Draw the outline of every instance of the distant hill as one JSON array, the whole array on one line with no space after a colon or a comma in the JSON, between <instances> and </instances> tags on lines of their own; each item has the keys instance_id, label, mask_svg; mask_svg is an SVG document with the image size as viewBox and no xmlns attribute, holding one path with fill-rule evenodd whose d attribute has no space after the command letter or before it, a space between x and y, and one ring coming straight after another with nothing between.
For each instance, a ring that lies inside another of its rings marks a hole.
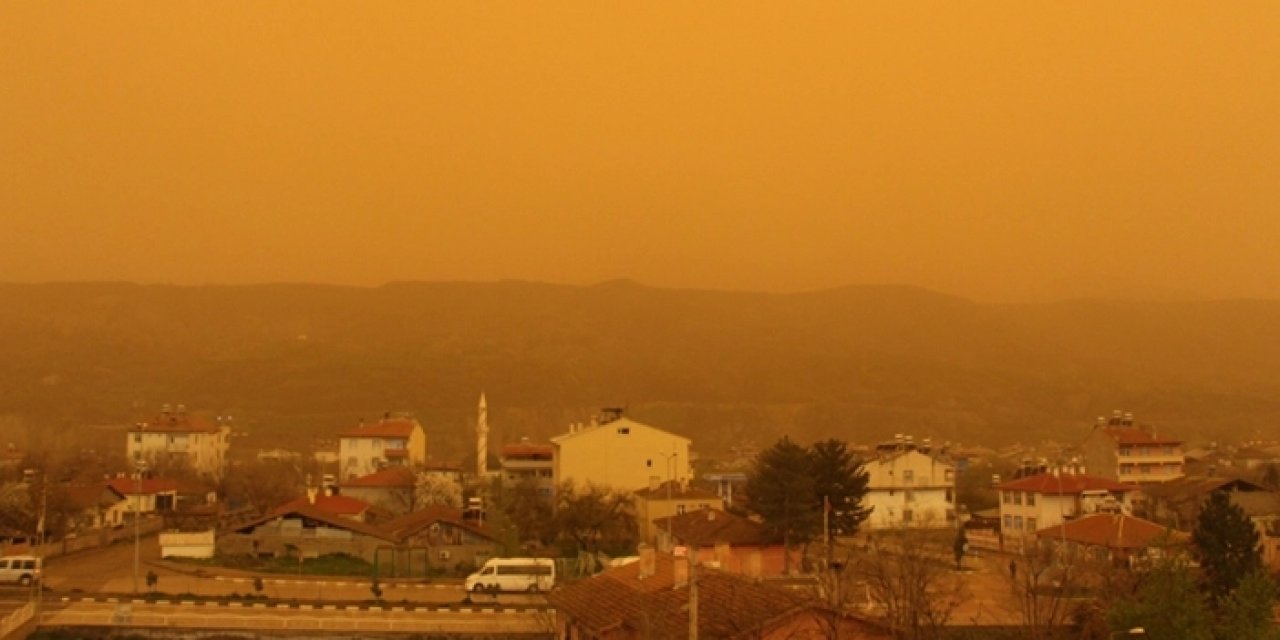
<instances>
[{"instance_id":1,"label":"distant hill","mask_svg":"<svg viewBox=\"0 0 1280 640\"><path fill-rule=\"evenodd\" d=\"M870 285L791 294L660 289L619 281L582 287L529 283L398 283L372 288L285 284L252 286L147 286L111 283L0 285L0 425L21 423L39 431L131 422L170 402L234 415L255 443L298 446L386 410L411 410L425 423L438 458L465 459L478 393L488 392L494 438L548 437L602 405L626 405L631 416L690 436L708 454L748 439L764 445L785 432L806 443L822 436L869 442L898 432L973 443L1082 438L1094 416L1116 408L1132 409L1140 419L1187 438L1239 437L1280 427L1280 301L1134 302L1085 300L1031 305L981 304L916 288Z\"/></svg>"}]
</instances>

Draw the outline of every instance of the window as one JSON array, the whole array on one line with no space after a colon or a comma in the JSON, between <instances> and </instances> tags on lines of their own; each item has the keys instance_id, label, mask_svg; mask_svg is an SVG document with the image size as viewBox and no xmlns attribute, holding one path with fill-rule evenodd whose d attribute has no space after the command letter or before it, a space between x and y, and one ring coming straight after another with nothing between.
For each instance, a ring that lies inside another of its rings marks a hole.
<instances>
[{"instance_id":1,"label":"window","mask_svg":"<svg viewBox=\"0 0 1280 640\"><path fill-rule=\"evenodd\" d=\"M909 489L904 491L904 501L909 503L910 502L914 502L915 498L914 491Z\"/></svg>"},{"instance_id":2,"label":"window","mask_svg":"<svg viewBox=\"0 0 1280 640\"><path fill-rule=\"evenodd\" d=\"M1029 531L1037 531L1037 522L1036 518L1029 517L1026 521L1026 526Z\"/></svg>"},{"instance_id":3,"label":"window","mask_svg":"<svg viewBox=\"0 0 1280 640\"><path fill-rule=\"evenodd\" d=\"M629 435L630 431L629 427L620 427L615 431L620 435Z\"/></svg>"},{"instance_id":4,"label":"window","mask_svg":"<svg viewBox=\"0 0 1280 640\"><path fill-rule=\"evenodd\" d=\"M1013 504L1019 506L1023 504L1023 492L1014 492L1013 500L1014 500Z\"/></svg>"},{"instance_id":5,"label":"window","mask_svg":"<svg viewBox=\"0 0 1280 640\"><path fill-rule=\"evenodd\" d=\"M945 500L948 504L954 502L954 496L952 488L947 488L945 492Z\"/></svg>"},{"instance_id":6,"label":"window","mask_svg":"<svg viewBox=\"0 0 1280 640\"><path fill-rule=\"evenodd\" d=\"M1012 516L1008 515L1003 515L1003 527L1006 529L1012 529Z\"/></svg>"},{"instance_id":7,"label":"window","mask_svg":"<svg viewBox=\"0 0 1280 640\"><path fill-rule=\"evenodd\" d=\"M909 509L903 509L903 523L909 523L913 521L913 511Z\"/></svg>"},{"instance_id":8,"label":"window","mask_svg":"<svg viewBox=\"0 0 1280 640\"><path fill-rule=\"evenodd\" d=\"M1019 531L1023 530L1023 518L1020 516L1014 516L1014 529Z\"/></svg>"},{"instance_id":9,"label":"window","mask_svg":"<svg viewBox=\"0 0 1280 640\"><path fill-rule=\"evenodd\" d=\"M912 484L914 481L914 470L908 469L903 471L903 479L904 483L908 484Z\"/></svg>"},{"instance_id":10,"label":"window","mask_svg":"<svg viewBox=\"0 0 1280 640\"><path fill-rule=\"evenodd\" d=\"M1132 451L1131 447L1127 446L1123 446L1119 448L1119 456L1126 457L1131 455Z\"/></svg>"},{"instance_id":11,"label":"window","mask_svg":"<svg viewBox=\"0 0 1280 640\"><path fill-rule=\"evenodd\" d=\"M676 514L681 515L685 514L686 510L686 506L683 504L678 504L676 507Z\"/></svg>"},{"instance_id":12,"label":"window","mask_svg":"<svg viewBox=\"0 0 1280 640\"><path fill-rule=\"evenodd\" d=\"M1001 492L1002 498L1002 502L1005 504L1011 504L1011 492L1007 491Z\"/></svg>"},{"instance_id":13,"label":"window","mask_svg":"<svg viewBox=\"0 0 1280 640\"><path fill-rule=\"evenodd\" d=\"M1028 492L1026 496L1026 504L1029 506L1034 506L1036 503L1036 494L1032 493L1033 492Z\"/></svg>"}]
</instances>

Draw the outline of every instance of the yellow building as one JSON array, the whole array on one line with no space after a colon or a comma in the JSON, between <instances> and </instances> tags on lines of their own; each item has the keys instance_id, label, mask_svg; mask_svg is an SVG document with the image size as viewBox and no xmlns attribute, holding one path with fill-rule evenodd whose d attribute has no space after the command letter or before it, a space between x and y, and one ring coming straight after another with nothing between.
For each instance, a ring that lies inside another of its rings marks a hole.
<instances>
[{"instance_id":1,"label":"yellow building","mask_svg":"<svg viewBox=\"0 0 1280 640\"><path fill-rule=\"evenodd\" d=\"M641 541L655 544L659 549L670 550L670 541L664 534L659 541L660 531L654 521L706 509L714 509L723 511L725 507L723 499L714 492L676 481L667 481L634 492L636 497L635 506Z\"/></svg>"},{"instance_id":2,"label":"yellow building","mask_svg":"<svg viewBox=\"0 0 1280 640\"><path fill-rule=\"evenodd\" d=\"M686 482L691 476L689 439L623 417L620 410L607 410L590 424L572 427L569 433L552 438L554 477L557 483L571 480L579 484L593 483L628 492L651 486L656 482L670 481Z\"/></svg>"}]
</instances>

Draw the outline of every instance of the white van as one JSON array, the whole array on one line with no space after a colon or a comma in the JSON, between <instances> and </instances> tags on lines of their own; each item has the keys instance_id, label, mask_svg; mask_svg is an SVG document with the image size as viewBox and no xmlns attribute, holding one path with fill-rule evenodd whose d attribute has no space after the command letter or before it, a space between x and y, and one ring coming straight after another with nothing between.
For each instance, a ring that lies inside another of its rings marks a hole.
<instances>
[{"instance_id":1,"label":"white van","mask_svg":"<svg viewBox=\"0 0 1280 640\"><path fill-rule=\"evenodd\" d=\"M42 575L42 560L35 556L10 556L0 558L0 583L17 583L25 586L39 581Z\"/></svg>"},{"instance_id":2,"label":"white van","mask_svg":"<svg viewBox=\"0 0 1280 640\"><path fill-rule=\"evenodd\" d=\"M552 558L493 558L486 561L480 570L468 576L465 582L465 590L477 592L522 591L533 592L550 590L555 585L555 564Z\"/></svg>"}]
</instances>

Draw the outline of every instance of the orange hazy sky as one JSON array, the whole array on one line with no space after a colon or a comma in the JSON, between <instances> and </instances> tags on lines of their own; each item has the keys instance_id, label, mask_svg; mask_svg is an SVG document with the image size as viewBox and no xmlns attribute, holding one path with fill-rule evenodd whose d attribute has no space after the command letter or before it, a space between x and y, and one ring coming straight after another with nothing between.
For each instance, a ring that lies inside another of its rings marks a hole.
<instances>
[{"instance_id":1,"label":"orange hazy sky","mask_svg":"<svg viewBox=\"0 0 1280 640\"><path fill-rule=\"evenodd\" d=\"M790 291L860 283L908 283L991 301L1118 293L1280 297L1280 2L567 2L63 2L12 0L0 5L0 281L113 280L180 283L317 282L370 285L395 280L489 280L505 278L580 283L623 277L663 286Z\"/></svg>"}]
</instances>

